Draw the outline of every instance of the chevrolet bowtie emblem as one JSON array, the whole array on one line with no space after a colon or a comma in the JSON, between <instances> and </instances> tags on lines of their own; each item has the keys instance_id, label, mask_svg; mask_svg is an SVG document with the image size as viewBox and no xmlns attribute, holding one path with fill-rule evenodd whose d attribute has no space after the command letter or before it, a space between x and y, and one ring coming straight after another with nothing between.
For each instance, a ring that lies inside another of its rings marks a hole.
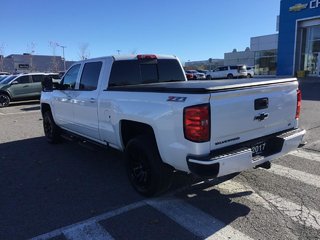
<instances>
[{"instance_id":1,"label":"chevrolet bowtie emblem","mask_svg":"<svg viewBox=\"0 0 320 240\"><path fill-rule=\"evenodd\" d=\"M292 12L297 12L307 8L308 4L304 4L298 3L300 4L297 4L289 8L289 11Z\"/></svg>"}]
</instances>

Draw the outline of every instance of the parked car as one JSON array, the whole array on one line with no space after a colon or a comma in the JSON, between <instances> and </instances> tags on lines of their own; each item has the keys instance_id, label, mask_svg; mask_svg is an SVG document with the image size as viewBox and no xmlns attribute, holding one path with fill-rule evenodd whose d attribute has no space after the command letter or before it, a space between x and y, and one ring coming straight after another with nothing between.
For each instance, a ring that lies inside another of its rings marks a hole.
<instances>
[{"instance_id":1,"label":"parked car","mask_svg":"<svg viewBox=\"0 0 320 240\"><path fill-rule=\"evenodd\" d=\"M42 87L41 83L44 79L44 77L48 77L52 79L55 78L55 79L59 78L58 74L50 73L28 73L30 74L11 75L4 79L0 83L0 107L7 107L10 103L12 101L30 99L40 99Z\"/></svg>"},{"instance_id":2,"label":"parked car","mask_svg":"<svg viewBox=\"0 0 320 240\"><path fill-rule=\"evenodd\" d=\"M252 66L247 66L247 76L248 78L252 78L255 74L254 71L254 67Z\"/></svg>"},{"instance_id":3,"label":"parked car","mask_svg":"<svg viewBox=\"0 0 320 240\"><path fill-rule=\"evenodd\" d=\"M246 66L244 65L234 65L232 66L227 66L219 67L212 71L208 71L206 77L208 79L220 79L229 78L227 79L240 78L247 77L247 73Z\"/></svg>"},{"instance_id":4,"label":"parked car","mask_svg":"<svg viewBox=\"0 0 320 240\"><path fill-rule=\"evenodd\" d=\"M206 75L206 72L207 74L208 70L197 69L196 71L200 73L202 73Z\"/></svg>"},{"instance_id":5,"label":"parked car","mask_svg":"<svg viewBox=\"0 0 320 240\"><path fill-rule=\"evenodd\" d=\"M10 73L6 72L0 72L0 75L10 75Z\"/></svg>"},{"instance_id":6,"label":"parked car","mask_svg":"<svg viewBox=\"0 0 320 240\"><path fill-rule=\"evenodd\" d=\"M188 80L201 80L206 79L206 77L204 73L201 73L195 70L187 70L185 71L187 75L188 74L187 76ZM189 75L190 78L188 78Z\"/></svg>"}]
</instances>

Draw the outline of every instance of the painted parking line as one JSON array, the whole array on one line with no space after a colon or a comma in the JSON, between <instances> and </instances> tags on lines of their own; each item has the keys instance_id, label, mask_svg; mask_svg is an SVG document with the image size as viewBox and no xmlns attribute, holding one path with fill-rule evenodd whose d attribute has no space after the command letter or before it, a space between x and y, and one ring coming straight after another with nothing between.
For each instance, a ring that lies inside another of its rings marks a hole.
<instances>
[{"instance_id":1,"label":"painted parking line","mask_svg":"<svg viewBox=\"0 0 320 240\"><path fill-rule=\"evenodd\" d=\"M267 170L264 169L262 170L267 171L280 176L299 181L305 183L305 184L314 186L318 188L320 188L320 176L308 173L279 165L275 164L273 164L271 168Z\"/></svg>"},{"instance_id":2,"label":"painted parking line","mask_svg":"<svg viewBox=\"0 0 320 240\"><path fill-rule=\"evenodd\" d=\"M57 229L51 232L40 235L31 239L32 240L44 240L56 237L68 232L69 230L72 234L73 231L71 230L75 229L79 226L80 226L79 231L81 228L81 226L94 226L94 224L96 224L100 221L108 219L129 211L146 205L145 201L141 201L139 202L133 203L129 205L123 207L91 218L78 223L73 224L68 226ZM92 227L91 230L94 230L94 227Z\"/></svg>"},{"instance_id":3,"label":"painted parking line","mask_svg":"<svg viewBox=\"0 0 320 240\"><path fill-rule=\"evenodd\" d=\"M299 204L297 204L288 200L272 194L268 192L263 191L259 193L266 199L266 200L274 205L278 210L282 212L288 216L294 221L299 223L304 226L309 227L311 227L315 229L320 230L320 214L317 210L310 209L303 205Z\"/></svg>"},{"instance_id":4,"label":"painted parking line","mask_svg":"<svg viewBox=\"0 0 320 240\"><path fill-rule=\"evenodd\" d=\"M235 229L229 225L227 225L221 221L186 203L182 200L174 199L160 199L158 200L151 200L147 201L149 205L161 212L180 225L195 235L201 238L206 239L217 239L221 240L228 239L251 239L250 237Z\"/></svg>"},{"instance_id":5,"label":"painted parking line","mask_svg":"<svg viewBox=\"0 0 320 240\"><path fill-rule=\"evenodd\" d=\"M242 193L247 192L248 194L244 195L240 195L251 202L253 202L258 205L263 207L266 209L271 210L271 207L269 203L265 201L265 199L255 192L250 186L244 185L234 181L230 180L227 181L204 189L202 190L205 191L209 191L217 189L217 190L228 193L228 194L232 193Z\"/></svg>"},{"instance_id":6,"label":"painted parking line","mask_svg":"<svg viewBox=\"0 0 320 240\"><path fill-rule=\"evenodd\" d=\"M69 240L96 240L113 240L112 236L100 225L97 223L92 223L90 224L84 224L76 226L72 228L68 229L63 232L65 237Z\"/></svg>"},{"instance_id":7,"label":"painted parking line","mask_svg":"<svg viewBox=\"0 0 320 240\"><path fill-rule=\"evenodd\" d=\"M313 161L320 162L320 153L312 152L301 149L298 150L290 153L288 154L290 155L302 158Z\"/></svg>"},{"instance_id":8,"label":"painted parking line","mask_svg":"<svg viewBox=\"0 0 320 240\"><path fill-rule=\"evenodd\" d=\"M205 189L202 191L210 191L216 189L228 194L232 193L233 194L247 192L251 192L251 194L242 195L240 197L248 200L256 205L261 206L271 211L271 206L273 206L281 212L286 215L292 220L304 226L311 227L315 229L320 230L320 212L313 209L308 208L303 205L295 203L289 200L266 191L260 191L257 193L250 187L237 182L233 180L228 181Z\"/></svg>"}]
</instances>

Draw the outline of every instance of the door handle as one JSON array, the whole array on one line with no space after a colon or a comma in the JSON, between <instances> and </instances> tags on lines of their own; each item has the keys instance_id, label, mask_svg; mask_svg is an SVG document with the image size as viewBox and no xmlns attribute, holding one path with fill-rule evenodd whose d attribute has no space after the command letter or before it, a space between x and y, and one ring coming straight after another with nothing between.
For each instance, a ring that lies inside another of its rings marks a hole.
<instances>
[{"instance_id":1,"label":"door handle","mask_svg":"<svg viewBox=\"0 0 320 240\"><path fill-rule=\"evenodd\" d=\"M24 85L23 88L25 88L29 87L29 85Z\"/></svg>"},{"instance_id":2,"label":"door handle","mask_svg":"<svg viewBox=\"0 0 320 240\"><path fill-rule=\"evenodd\" d=\"M95 103L96 101L96 99L94 98L90 98L90 103Z\"/></svg>"}]
</instances>

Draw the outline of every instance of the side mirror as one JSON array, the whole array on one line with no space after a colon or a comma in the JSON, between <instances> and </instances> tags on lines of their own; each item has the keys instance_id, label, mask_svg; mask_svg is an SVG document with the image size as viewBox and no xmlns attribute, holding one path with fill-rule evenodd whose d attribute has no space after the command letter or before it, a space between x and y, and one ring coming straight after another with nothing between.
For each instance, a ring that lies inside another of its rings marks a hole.
<instances>
[{"instance_id":1,"label":"side mirror","mask_svg":"<svg viewBox=\"0 0 320 240\"><path fill-rule=\"evenodd\" d=\"M13 85L19 84L19 82L18 81L14 81L10 84Z\"/></svg>"},{"instance_id":2,"label":"side mirror","mask_svg":"<svg viewBox=\"0 0 320 240\"><path fill-rule=\"evenodd\" d=\"M45 92L49 92L53 91L53 83L51 78L49 77L45 77L43 81L42 82L42 91Z\"/></svg>"}]
</instances>

